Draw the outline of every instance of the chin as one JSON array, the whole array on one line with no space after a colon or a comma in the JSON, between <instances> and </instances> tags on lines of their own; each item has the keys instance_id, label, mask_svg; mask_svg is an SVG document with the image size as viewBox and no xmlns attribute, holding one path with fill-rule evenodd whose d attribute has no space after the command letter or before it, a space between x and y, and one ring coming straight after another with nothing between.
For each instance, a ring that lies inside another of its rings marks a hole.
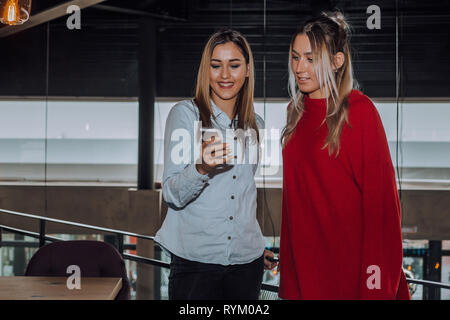
<instances>
[{"instance_id":1,"label":"chin","mask_svg":"<svg viewBox=\"0 0 450 320\"><path fill-rule=\"evenodd\" d=\"M315 90L308 89L310 88L305 88L299 87L299 90L304 94L309 94Z\"/></svg>"},{"instance_id":2,"label":"chin","mask_svg":"<svg viewBox=\"0 0 450 320\"><path fill-rule=\"evenodd\" d=\"M218 97L223 100L229 100L235 98L237 95L237 93L235 94L226 93L228 94L222 94L219 92L215 92Z\"/></svg>"}]
</instances>

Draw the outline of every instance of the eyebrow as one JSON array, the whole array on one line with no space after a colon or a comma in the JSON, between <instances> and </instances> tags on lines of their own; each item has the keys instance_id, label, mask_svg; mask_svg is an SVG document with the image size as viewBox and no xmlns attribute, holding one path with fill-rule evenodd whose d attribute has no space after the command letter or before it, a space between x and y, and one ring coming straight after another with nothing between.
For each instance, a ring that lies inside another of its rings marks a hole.
<instances>
[{"instance_id":1,"label":"eyebrow","mask_svg":"<svg viewBox=\"0 0 450 320\"><path fill-rule=\"evenodd\" d=\"M306 52L305 55L308 56L312 55L312 52ZM296 50L292 49L292 50L295 54L300 55Z\"/></svg>"},{"instance_id":2,"label":"eyebrow","mask_svg":"<svg viewBox=\"0 0 450 320\"><path fill-rule=\"evenodd\" d=\"M229 60L231 62L239 61L240 63L241 59L237 58L234 58ZM222 60L218 59L211 59L211 62L222 62Z\"/></svg>"}]
</instances>

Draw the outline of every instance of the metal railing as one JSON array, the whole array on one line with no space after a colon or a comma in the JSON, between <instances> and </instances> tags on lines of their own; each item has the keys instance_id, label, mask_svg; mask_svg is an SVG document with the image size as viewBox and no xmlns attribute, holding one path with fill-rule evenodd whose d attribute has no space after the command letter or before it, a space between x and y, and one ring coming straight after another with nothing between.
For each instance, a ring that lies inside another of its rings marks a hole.
<instances>
[{"instance_id":1,"label":"metal railing","mask_svg":"<svg viewBox=\"0 0 450 320\"><path fill-rule=\"evenodd\" d=\"M39 233L2 225L0 225L0 245L4 243L1 238L2 230L13 233L20 234L38 239L39 239L39 247L45 246L45 242L64 241L64 239L46 235L46 223L49 222L62 224L70 226L83 228L98 231L104 233L115 234L117 238L117 249L124 259L137 262L165 268L170 268L170 264L166 262L159 260L132 254L124 253L125 246L131 248L134 246L124 244L124 236L129 236L141 239L154 241L154 237L121 230L106 228L51 218L25 213L17 212L8 210L0 209L0 213L16 216L24 218L34 219L39 221ZM425 286L433 288L450 289L450 285L444 283L418 279L406 278L407 282ZM262 290L273 292L278 292L278 286L262 283Z\"/></svg>"},{"instance_id":2,"label":"metal railing","mask_svg":"<svg viewBox=\"0 0 450 320\"><path fill-rule=\"evenodd\" d=\"M39 247L42 247L46 241L54 242L55 241L64 241L64 239L46 235L46 223L49 222L62 224L70 226L93 230L104 233L115 234L117 238L117 249L124 259L145 263L161 267L167 268L171 267L169 263L163 261L131 254L124 253L124 236L129 236L151 241L155 240L153 236L144 235L121 230L107 228L95 226L63 220L39 216L31 214L12 211L8 210L0 209L0 213L3 213L24 218L34 219L39 221L39 233L34 232L2 225L0 225L0 231L3 230L14 233L39 239Z\"/></svg>"}]
</instances>

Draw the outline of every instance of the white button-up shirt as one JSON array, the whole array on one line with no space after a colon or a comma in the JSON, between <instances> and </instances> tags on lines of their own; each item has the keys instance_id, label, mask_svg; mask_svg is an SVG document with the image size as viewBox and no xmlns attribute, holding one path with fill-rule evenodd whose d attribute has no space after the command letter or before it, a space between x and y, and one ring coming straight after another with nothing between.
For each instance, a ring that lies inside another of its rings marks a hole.
<instances>
[{"instance_id":1,"label":"white button-up shirt","mask_svg":"<svg viewBox=\"0 0 450 320\"><path fill-rule=\"evenodd\" d=\"M187 260L225 265L250 263L264 254L265 241L256 217L257 191L254 176L258 166L260 147L256 144L257 161L251 161L250 150L254 150L248 138L245 144L239 144L239 140L231 139L230 130L231 119L210 100L216 120L212 119L212 126L222 133L223 141L233 145L234 153L245 153L245 158L234 159L231 163L213 174L203 175L198 172L194 163L200 156L201 141L195 146L195 141L199 137L195 122L199 120L198 108L194 105L192 100L185 100L176 104L170 111L166 122L164 142L164 169L162 185L163 196L169 207L167 214L162 226L155 236L155 240L164 249ZM258 128L263 130L264 124L262 118L255 114ZM186 147L180 152L182 146Z\"/></svg>"}]
</instances>

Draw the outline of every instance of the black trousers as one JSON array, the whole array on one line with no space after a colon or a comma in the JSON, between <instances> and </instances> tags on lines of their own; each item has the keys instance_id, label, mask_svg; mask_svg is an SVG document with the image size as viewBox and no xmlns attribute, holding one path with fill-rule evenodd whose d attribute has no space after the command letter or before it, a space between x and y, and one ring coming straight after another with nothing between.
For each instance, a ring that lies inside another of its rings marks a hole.
<instances>
[{"instance_id":1,"label":"black trousers","mask_svg":"<svg viewBox=\"0 0 450 320\"><path fill-rule=\"evenodd\" d=\"M187 260L172 254L172 258L170 266L169 285L169 300L258 300L264 271L264 257L262 256L252 262L246 264L225 266L216 264L203 263Z\"/></svg>"}]
</instances>

